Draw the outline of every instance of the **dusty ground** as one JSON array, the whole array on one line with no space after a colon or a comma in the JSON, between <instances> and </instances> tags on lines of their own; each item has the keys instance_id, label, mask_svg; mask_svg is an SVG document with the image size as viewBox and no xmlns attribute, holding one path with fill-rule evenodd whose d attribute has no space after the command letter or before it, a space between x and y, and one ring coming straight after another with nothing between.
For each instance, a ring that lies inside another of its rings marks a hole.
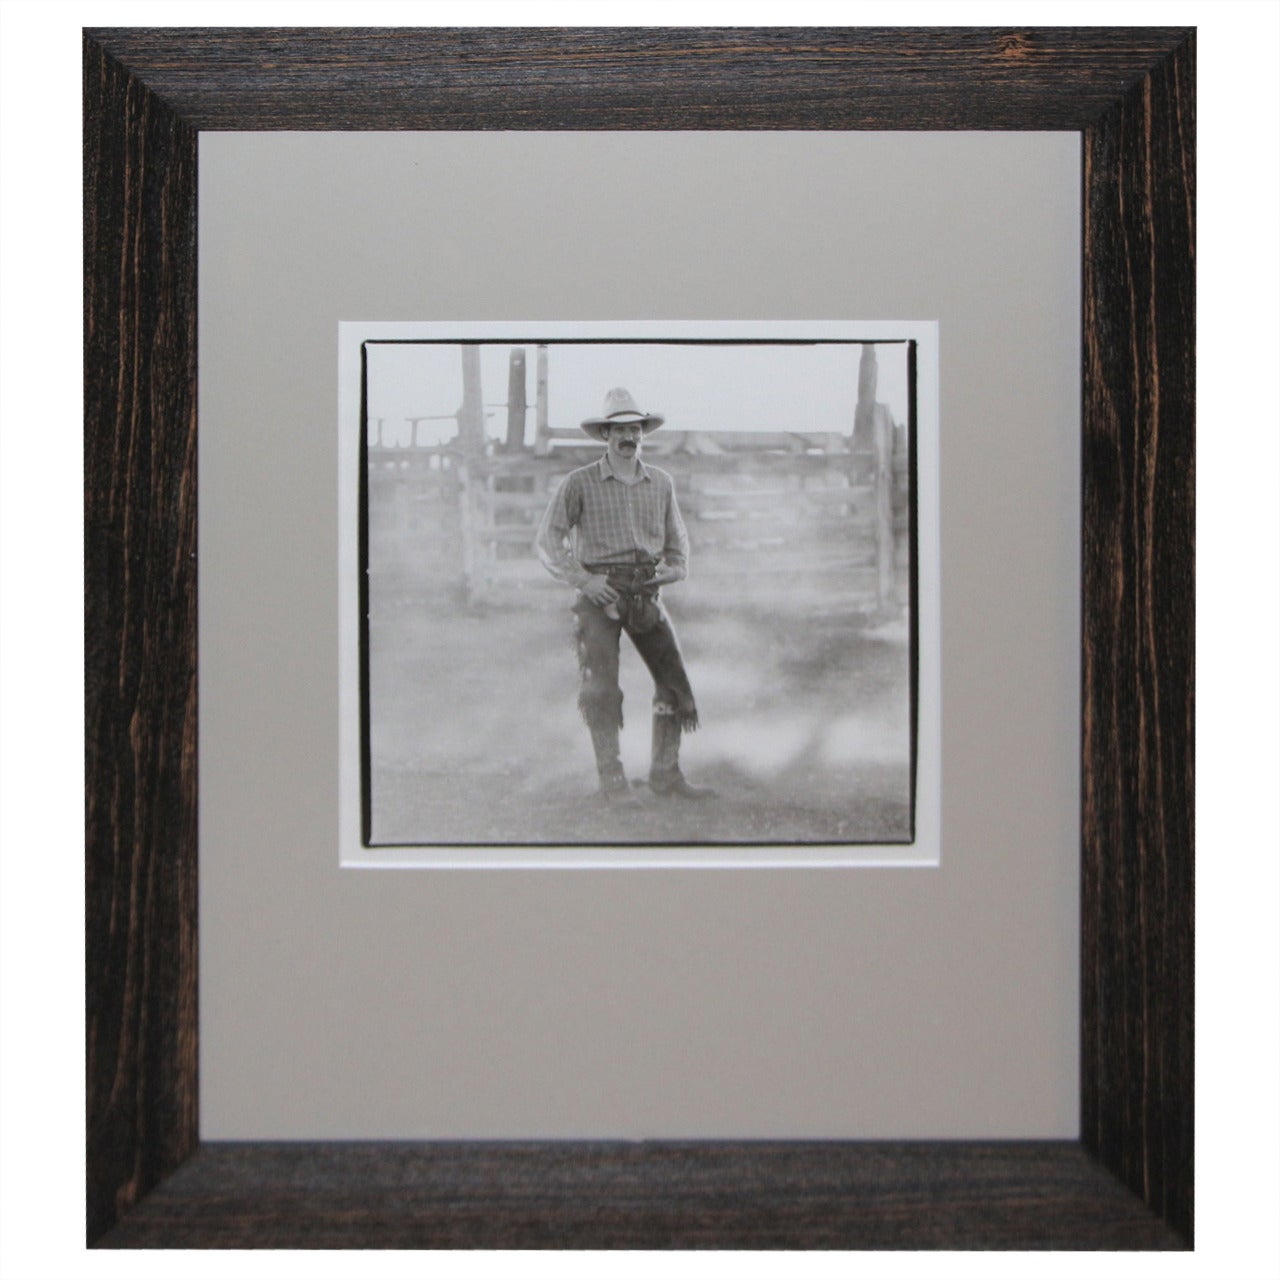
<instances>
[{"instance_id":1,"label":"dusty ground","mask_svg":"<svg viewBox=\"0 0 1280 1280\"><path fill-rule=\"evenodd\" d=\"M642 785L648 767L651 679L623 637L624 762L643 806L626 812L607 807L594 793L595 774L589 739L575 708L577 677L568 594L527 606L473 610L444 598L402 600L375 610L370 637L374 842L380 844L579 844L594 845L897 842L909 839L909 757L906 630L902 622L874 627L854 615L798 616L769 612L701 610L677 588L664 593L677 627L700 710L702 729L684 739L682 761L687 777L718 789L715 799L695 803L658 799Z\"/></svg>"}]
</instances>

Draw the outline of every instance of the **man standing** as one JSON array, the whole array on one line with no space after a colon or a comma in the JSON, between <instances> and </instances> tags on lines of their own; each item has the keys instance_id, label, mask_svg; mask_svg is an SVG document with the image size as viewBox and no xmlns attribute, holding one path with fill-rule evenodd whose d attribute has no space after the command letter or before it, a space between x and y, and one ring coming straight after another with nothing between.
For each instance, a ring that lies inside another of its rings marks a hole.
<instances>
[{"instance_id":1,"label":"man standing","mask_svg":"<svg viewBox=\"0 0 1280 1280\"><path fill-rule=\"evenodd\" d=\"M688 540L670 474L640 461L643 437L663 424L662 415L641 412L625 388L608 392L602 417L584 420L582 429L607 447L603 457L566 475L544 516L535 541L539 558L554 578L579 591L573 606L581 681L578 705L591 734L603 796L612 803L635 804L618 754L623 698L618 679L620 634L625 629L655 680L650 786L657 796L699 799L713 794L709 789L691 786L681 774L678 758L681 734L697 728L697 709L672 624L659 597L659 587L687 576Z\"/></svg>"}]
</instances>

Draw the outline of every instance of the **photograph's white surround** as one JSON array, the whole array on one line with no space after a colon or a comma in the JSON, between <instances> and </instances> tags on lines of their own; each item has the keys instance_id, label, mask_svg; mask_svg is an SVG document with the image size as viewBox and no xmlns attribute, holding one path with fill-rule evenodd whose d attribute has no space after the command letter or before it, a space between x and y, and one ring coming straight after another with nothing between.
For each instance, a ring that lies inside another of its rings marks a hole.
<instances>
[{"instance_id":1,"label":"photograph's white surround","mask_svg":"<svg viewBox=\"0 0 1280 1280\"><path fill-rule=\"evenodd\" d=\"M344 867L465 869L560 868L917 867L937 865L941 854L941 655L939 485L938 325L933 322L764 321L498 322L421 323L344 321L339 326L337 437L339 565L339 860ZM917 345L916 411L918 662L917 766L915 792L915 839L909 844L713 846L616 846L609 848L503 845L479 847L364 845L362 839L359 572L359 474L362 410L361 344L366 341L585 341L603 339L684 341L711 340L844 342L913 340Z\"/></svg>"}]
</instances>

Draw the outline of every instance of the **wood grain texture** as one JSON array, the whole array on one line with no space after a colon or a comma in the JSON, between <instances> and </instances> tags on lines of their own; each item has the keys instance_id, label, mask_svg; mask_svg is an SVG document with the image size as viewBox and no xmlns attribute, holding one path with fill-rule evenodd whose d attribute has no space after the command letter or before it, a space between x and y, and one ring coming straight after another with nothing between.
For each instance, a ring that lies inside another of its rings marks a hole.
<instances>
[{"instance_id":1,"label":"wood grain texture","mask_svg":"<svg viewBox=\"0 0 1280 1280\"><path fill-rule=\"evenodd\" d=\"M144 87L89 43L84 58L85 350L86 922L86 1046L89 1234L97 1235L194 1149L196 1141L196 804L195 134Z\"/></svg>"},{"instance_id":2,"label":"wood grain texture","mask_svg":"<svg viewBox=\"0 0 1280 1280\"><path fill-rule=\"evenodd\" d=\"M1007 1248L1029 1249L1176 1249L1179 1239L1169 1227L1075 1144L807 1143L210 1144L100 1242L104 1247L250 1247L265 1241L282 1248L340 1248L353 1243L392 1248L852 1249Z\"/></svg>"},{"instance_id":3,"label":"wood grain texture","mask_svg":"<svg viewBox=\"0 0 1280 1280\"><path fill-rule=\"evenodd\" d=\"M1088 1146L1187 1233L1192 1221L1193 953L1194 393L1194 43L1188 39L1085 134L1085 334L1083 466L1083 637L1082 958L1082 1133Z\"/></svg>"},{"instance_id":4,"label":"wood grain texture","mask_svg":"<svg viewBox=\"0 0 1280 1280\"><path fill-rule=\"evenodd\" d=\"M856 128L1083 129L1137 82L1179 37L1163 28L1105 29L1032 27L1018 30L766 28L682 29L190 29L183 31L92 31L90 36L194 127L205 129L383 129L393 120L397 129Z\"/></svg>"},{"instance_id":5,"label":"wood grain texture","mask_svg":"<svg viewBox=\"0 0 1280 1280\"><path fill-rule=\"evenodd\" d=\"M1192 360L1194 45L1191 32L1146 28L986 30L93 31L85 37L87 956L88 1239L110 1246L520 1246L1184 1248L1192 1230ZM1082 1133L1081 1144L548 1144L197 1146L195 953L195 172L197 131L224 128L683 128L1080 129L1084 148Z\"/></svg>"}]
</instances>

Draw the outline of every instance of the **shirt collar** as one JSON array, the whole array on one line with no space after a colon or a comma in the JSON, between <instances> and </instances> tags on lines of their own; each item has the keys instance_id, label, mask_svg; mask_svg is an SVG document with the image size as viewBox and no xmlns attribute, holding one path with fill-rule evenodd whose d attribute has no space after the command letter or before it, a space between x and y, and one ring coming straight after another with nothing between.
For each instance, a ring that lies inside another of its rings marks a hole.
<instances>
[{"instance_id":1,"label":"shirt collar","mask_svg":"<svg viewBox=\"0 0 1280 1280\"><path fill-rule=\"evenodd\" d=\"M621 483L625 483L617 475L613 469L609 455L606 451L600 458L599 465L600 474L603 479L615 478ZM648 469L641 459L637 459L638 476L642 480L650 480L650 474Z\"/></svg>"}]
</instances>

